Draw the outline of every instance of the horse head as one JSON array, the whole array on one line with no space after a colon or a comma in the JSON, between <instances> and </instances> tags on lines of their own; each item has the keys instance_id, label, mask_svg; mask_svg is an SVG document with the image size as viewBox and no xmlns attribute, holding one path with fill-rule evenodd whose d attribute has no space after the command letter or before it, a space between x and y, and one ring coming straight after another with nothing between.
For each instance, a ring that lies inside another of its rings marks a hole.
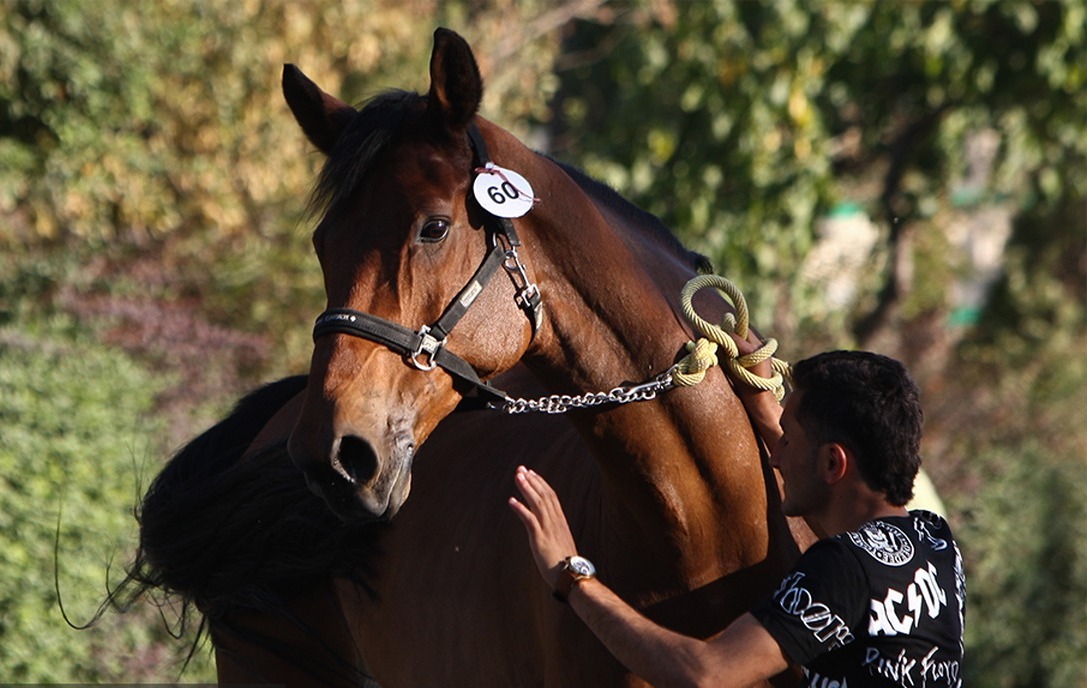
<instances>
[{"instance_id":1,"label":"horse head","mask_svg":"<svg viewBox=\"0 0 1087 688\"><path fill-rule=\"evenodd\" d=\"M328 308L315 325L315 345L303 406L287 445L293 461L303 470L310 485L342 519L391 519L409 495L412 460L416 449L477 382L513 366L532 342L533 324L521 311L532 295L521 292L507 253L512 239L471 195L475 170L487 161L474 119L483 93L478 67L467 43L453 32L440 28L435 34L428 94L386 92L358 110L327 94L293 66L284 67L283 93L305 135L327 158L314 194L314 205L323 212L312 239L323 273ZM525 282L524 266L515 262Z\"/></svg>"}]
</instances>

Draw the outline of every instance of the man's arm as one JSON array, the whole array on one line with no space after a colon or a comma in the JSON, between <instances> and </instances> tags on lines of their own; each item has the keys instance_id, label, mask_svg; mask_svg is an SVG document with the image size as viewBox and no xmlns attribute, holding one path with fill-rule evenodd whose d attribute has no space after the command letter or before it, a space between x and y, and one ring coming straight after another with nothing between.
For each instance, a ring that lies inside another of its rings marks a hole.
<instances>
[{"instance_id":1,"label":"man's arm","mask_svg":"<svg viewBox=\"0 0 1087 688\"><path fill-rule=\"evenodd\" d=\"M633 672L658 688L674 686L747 686L780 673L788 668L788 663L777 643L765 628L749 613L743 615L721 633L706 641L676 633L655 624L628 605L598 580L593 579L578 585L571 593L570 604L586 624L617 659Z\"/></svg>"},{"instance_id":2,"label":"man's arm","mask_svg":"<svg viewBox=\"0 0 1087 688\"><path fill-rule=\"evenodd\" d=\"M615 657L630 670L655 686L745 686L785 671L789 664L776 641L752 615L746 614L718 635L706 641L676 633L654 623L639 613L598 580L590 579L576 584L569 597L572 608ZM559 567L563 559L576 553L574 542L557 496L541 476L522 467L517 470L516 483L524 502L511 497L510 504L525 526L536 563L549 587L554 591L562 574Z\"/></svg>"},{"instance_id":3,"label":"man's arm","mask_svg":"<svg viewBox=\"0 0 1087 688\"><path fill-rule=\"evenodd\" d=\"M737 393L747 411L755 430L766 446L767 450L771 452L783 434L780 423L782 408L781 404L777 401L772 392L755 390L741 383L737 383L738 389Z\"/></svg>"}]
</instances>

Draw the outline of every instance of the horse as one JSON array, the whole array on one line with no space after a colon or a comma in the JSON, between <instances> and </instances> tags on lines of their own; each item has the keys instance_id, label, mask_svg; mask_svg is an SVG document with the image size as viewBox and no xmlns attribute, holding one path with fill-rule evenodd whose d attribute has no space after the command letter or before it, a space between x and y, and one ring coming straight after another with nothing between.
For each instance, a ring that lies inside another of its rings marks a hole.
<instances>
[{"instance_id":1,"label":"horse","mask_svg":"<svg viewBox=\"0 0 1087 688\"><path fill-rule=\"evenodd\" d=\"M139 567L143 582L187 593L209 617L222 679L349 685L372 677L383 686L645 685L616 661L567 607L554 599L535 569L521 525L507 507L516 466L526 465L548 478L562 499L581 552L596 562L600 578L648 617L680 632L705 637L719 631L775 587L813 537L804 525L781 514L779 484L727 375L715 367L698 386L672 387L670 370L693 333L678 306L678 292L706 261L684 247L659 220L576 169L529 149L510 133L478 114L484 86L470 46L453 31L436 30L427 93L387 92L357 109L325 92L293 65L283 68L284 97L306 137L327 157L311 201L320 217L312 238L326 286L327 310L317 318L309 375L277 383L274 404L255 397L179 455L153 485L143 505ZM216 556L242 559L231 601L198 588L218 572L174 575L171 562L191 565L204 537L216 541ZM349 668L333 677L313 678L327 664L318 659L309 674L284 679L290 668L254 669L300 643L320 648ZM271 555L261 553L283 520L299 525L274 594L254 590ZM182 482L225 486L197 491L202 507L217 510L204 526L183 528L172 517L192 503L169 508ZM720 315L730 309L724 298L702 292L698 308ZM272 606L288 610L295 632L271 625ZM566 414L502 414L528 408ZM230 523L260 534L237 538ZM207 446L230 436L229 451ZM542 391L541 400L517 397Z\"/></svg>"}]
</instances>

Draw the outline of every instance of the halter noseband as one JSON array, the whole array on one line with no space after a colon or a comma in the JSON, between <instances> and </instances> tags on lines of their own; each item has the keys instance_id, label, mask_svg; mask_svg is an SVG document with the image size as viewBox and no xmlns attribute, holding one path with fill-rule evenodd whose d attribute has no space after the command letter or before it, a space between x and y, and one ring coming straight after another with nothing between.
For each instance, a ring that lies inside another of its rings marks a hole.
<instances>
[{"instance_id":1,"label":"halter noseband","mask_svg":"<svg viewBox=\"0 0 1087 688\"><path fill-rule=\"evenodd\" d=\"M533 336L540 325L542 300L538 287L529 280L526 269L517 252L521 242L510 219L496 216L484 210L484 223L490 250L471 278L433 324L421 326L417 332L388 320L364 312L341 308L327 310L316 319L313 334L315 340L328 334L342 333L380 343L404 355L409 363L420 370L428 371L438 367L477 388L482 396L506 400L507 394L482 381L469 363L444 347L448 335L461 319L501 266L512 276L518 290L514 300L530 320ZM488 150L476 124L471 122L467 131L469 142L481 167L490 161Z\"/></svg>"}]
</instances>

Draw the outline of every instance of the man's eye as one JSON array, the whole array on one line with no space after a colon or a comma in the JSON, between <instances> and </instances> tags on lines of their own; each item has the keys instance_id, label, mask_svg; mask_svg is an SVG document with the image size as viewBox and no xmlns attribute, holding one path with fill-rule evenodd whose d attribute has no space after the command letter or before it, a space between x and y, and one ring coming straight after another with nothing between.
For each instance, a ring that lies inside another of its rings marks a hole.
<instances>
[{"instance_id":1,"label":"man's eye","mask_svg":"<svg viewBox=\"0 0 1087 688\"><path fill-rule=\"evenodd\" d=\"M423 242L434 243L443 241L448 235L450 228L450 221L444 218L431 218L426 221L420 230L419 235L419 240Z\"/></svg>"}]
</instances>

